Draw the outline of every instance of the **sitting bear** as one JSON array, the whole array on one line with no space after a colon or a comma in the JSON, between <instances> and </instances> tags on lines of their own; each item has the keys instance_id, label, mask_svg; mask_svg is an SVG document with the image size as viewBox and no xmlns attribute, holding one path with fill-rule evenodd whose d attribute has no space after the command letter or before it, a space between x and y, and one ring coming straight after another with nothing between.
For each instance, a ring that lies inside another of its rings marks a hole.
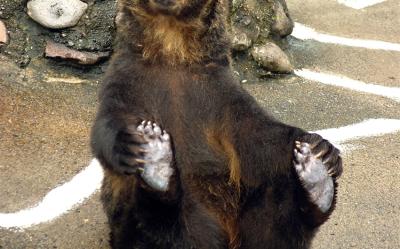
<instances>
[{"instance_id":1,"label":"sitting bear","mask_svg":"<svg viewBox=\"0 0 400 249\"><path fill-rule=\"evenodd\" d=\"M337 180L342 171L342 161L338 150L320 136L282 123L269 116L232 76L229 36L227 29L227 21L230 3L226 0L120 0L118 14L118 43L99 94L100 104L97 116L92 130L91 143L93 153L103 166L105 175L102 187L101 197L110 227L110 243L112 248L159 249L308 249L311 241L319 226L326 221L335 207Z\"/></svg>"}]
</instances>

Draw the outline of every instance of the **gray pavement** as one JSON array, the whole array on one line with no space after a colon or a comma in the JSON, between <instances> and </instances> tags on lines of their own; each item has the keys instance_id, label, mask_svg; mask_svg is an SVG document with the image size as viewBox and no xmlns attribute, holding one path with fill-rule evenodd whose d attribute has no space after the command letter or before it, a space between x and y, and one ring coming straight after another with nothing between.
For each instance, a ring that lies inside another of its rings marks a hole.
<instances>
[{"instance_id":1,"label":"gray pavement","mask_svg":"<svg viewBox=\"0 0 400 249\"><path fill-rule=\"evenodd\" d=\"M400 248L400 149L400 132L379 137L361 139L351 142L358 147L344 155L345 169L340 182L337 208L330 220L323 226L314 241L313 249L325 248L394 249ZM360 10L356 10L339 4L335 1L324 1L312 0L308 1L288 0L288 6L295 21L313 28L323 33L351 38L372 39L396 43L400 43L400 5L398 1L388 1ZM373 50L320 43L311 40L302 41L292 38L290 49L297 68L303 68L342 75L357 80L392 87L400 87L400 52ZM303 89L313 93L308 107L312 109L306 117L313 116L316 122L310 129L327 125L332 127L355 123L366 118L385 118L400 119L400 103L386 98L306 81L301 83ZM303 96L299 101L307 102ZM322 113L317 110L324 106ZM296 106L296 111L302 108Z\"/></svg>"},{"instance_id":2,"label":"gray pavement","mask_svg":"<svg viewBox=\"0 0 400 249\"><path fill-rule=\"evenodd\" d=\"M13 212L35 205L53 188L69 180L89 163L91 157L88 144L89 131L96 107L97 79L84 79L90 83L80 84L65 83L66 75L54 75L65 79L58 82L38 82L36 69L19 69L0 55L0 183L0 213ZM330 220L323 225L314 242L313 249L325 248L334 249L350 248L369 249L400 249L400 132L377 137L367 137L349 142L354 148L344 154L345 171L340 181L337 209ZM288 123L310 130L317 130L349 125L371 118L381 118L400 119L400 103L378 95L361 93L347 89L324 85L294 76L289 76L278 79L272 79L262 83L246 84L245 88L266 108L276 117ZM311 1L288 0L288 6L295 21L329 34L354 38L372 39L400 43L400 10L398 1L392 0L361 10L355 10L339 4L335 1ZM333 73L370 83L400 88L400 52L362 49L290 38L290 53L296 68L307 68L312 70ZM84 249L108 248L106 223L97 193L81 205L52 221L19 231L0 228L0 249L48 248Z\"/></svg>"}]
</instances>

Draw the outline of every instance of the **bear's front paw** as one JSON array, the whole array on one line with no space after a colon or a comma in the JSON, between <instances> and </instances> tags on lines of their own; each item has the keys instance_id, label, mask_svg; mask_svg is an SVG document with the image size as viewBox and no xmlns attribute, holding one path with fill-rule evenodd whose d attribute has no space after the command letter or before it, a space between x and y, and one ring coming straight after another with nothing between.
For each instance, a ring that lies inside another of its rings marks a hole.
<instances>
[{"instance_id":1,"label":"bear's front paw","mask_svg":"<svg viewBox=\"0 0 400 249\"><path fill-rule=\"evenodd\" d=\"M138 130L138 125L129 125L124 129L120 130L117 134L111 157L112 159L111 163L114 169L115 170L123 174L134 174L142 171L145 162L146 145L148 142L143 132Z\"/></svg>"},{"instance_id":2,"label":"bear's front paw","mask_svg":"<svg viewBox=\"0 0 400 249\"><path fill-rule=\"evenodd\" d=\"M163 191L167 191L170 179L173 173L173 169L171 165L172 161L172 152L171 147L170 138L169 134L165 131L161 131L160 127L156 124L149 121L143 121L141 125L138 126L137 131L143 134L143 139L148 142L142 146L144 151L143 158L143 170L141 171L141 175L143 179L148 185L156 190Z\"/></svg>"},{"instance_id":3,"label":"bear's front paw","mask_svg":"<svg viewBox=\"0 0 400 249\"><path fill-rule=\"evenodd\" d=\"M299 141L295 141L294 158L294 165L299 178L304 187L309 194L311 201L319 207L322 212L328 211L331 207L334 194L334 185L332 177L339 177L342 171L342 162L340 156L340 152L334 146L317 134L308 134Z\"/></svg>"},{"instance_id":4,"label":"bear's front paw","mask_svg":"<svg viewBox=\"0 0 400 249\"><path fill-rule=\"evenodd\" d=\"M116 171L125 174L131 174L140 173L141 177L148 185L156 190L165 191L168 189L169 180L174 171L171 166L172 158L172 152L169 134L162 130L157 124L150 121L143 121L139 126L133 125L129 126L118 134L114 148L114 167Z\"/></svg>"},{"instance_id":5,"label":"bear's front paw","mask_svg":"<svg viewBox=\"0 0 400 249\"><path fill-rule=\"evenodd\" d=\"M303 146L300 145L307 143L310 150L310 153L312 153L314 158L320 159L325 166L327 170L329 175L335 178L339 178L342 173L343 168L342 167L342 160L340 156L340 151L336 148L328 141L324 139L319 135L314 133L310 133L312 134L307 134L299 138L295 143L296 148L299 149Z\"/></svg>"}]
</instances>

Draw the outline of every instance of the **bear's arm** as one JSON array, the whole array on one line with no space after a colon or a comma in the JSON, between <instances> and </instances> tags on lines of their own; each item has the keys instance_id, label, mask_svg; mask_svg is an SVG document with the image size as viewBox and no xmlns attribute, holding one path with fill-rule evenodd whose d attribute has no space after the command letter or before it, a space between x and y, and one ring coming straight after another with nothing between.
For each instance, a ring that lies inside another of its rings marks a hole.
<instances>
[{"instance_id":1,"label":"bear's arm","mask_svg":"<svg viewBox=\"0 0 400 249\"><path fill-rule=\"evenodd\" d=\"M224 149L228 162L237 162L230 166L232 176L232 168L236 173L236 182L240 182L246 189L256 189L272 183L279 178L289 179L290 185L286 188L293 201L293 212L299 213L302 219L311 226L317 226L326 221L333 209L336 198L334 193L336 188L336 177L340 176L342 169L341 159L336 148L317 134L311 134L299 128L284 124L267 115L252 98L244 93L235 98L225 110L225 114L221 122L223 128L220 133L221 140L220 144L231 144ZM299 141L312 145L311 156L320 157L324 163L319 166L323 169L314 171L317 175L321 172L329 174L319 176L322 182L311 188L307 186L310 176L304 177L296 169L295 148ZM320 192L329 194L315 195Z\"/></svg>"},{"instance_id":2,"label":"bear's arm","mask_svg":"<svg viewBox=\"0 0 400 249\"><path fill-rule=\"evenodd\" d=\"M92 153L101 163L105 167L118 173L127 174L136 173L136 168L131 165L123 165L121 162L127 154L127 144L141 144L146 142L141 137L135 134L136 127L145 119L146 115L140 108L135 107L140 105L135 103L136 100L130 96L129 87L122 82L113 82L109 83L105 82L105 85L100 94L100 106L92 129L91 140Z\"/></svg>"},{"instance_id":3,"label":"bear's arm","mask_svg":"<svg viewBox=\"0 0 400 249\"><path fill-rule=\"evenodd\" d=\"M264 184L273 183L276 179L283 178L287 178L291 184L287 186L288 196L292 196L294 213L298 213L300 218L306 224L311 227L317 227L326 221L334 208L336 200L336 178L341 174L342 166L341 159L339 156L339 151L328 142L316 134L311 134L306 132L301 129L283 124L272 120L264 116L262 122L254 120L250 121L245 121L236 132L236 138L232 139L236 142L237 152L241 166L241 182L251 188L258 188ZM310 144L314 149L307 154L308 159L300 163L296 162L298 158L295 157L296 142L299 141ZM280 189L284 189L282 185ZM316 156L321 157L321 160Z\"/></svg>"}]
</instances>

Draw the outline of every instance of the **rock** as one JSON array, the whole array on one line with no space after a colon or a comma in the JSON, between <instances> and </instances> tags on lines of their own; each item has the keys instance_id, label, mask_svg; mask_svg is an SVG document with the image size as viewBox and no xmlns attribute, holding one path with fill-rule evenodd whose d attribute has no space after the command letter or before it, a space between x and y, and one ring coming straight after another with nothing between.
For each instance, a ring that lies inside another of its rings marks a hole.
<instances>
[{"instance_id":1,"label":"rock","mask_svg":"<svg viewBox=\"0 0 400 249\"><path fill-rule=\"evenodd\" d=\"M7 30L5 25L1 20L0 23L0 45L3 44L9 43L8 42L8 35Z\"/></svg>"},{"instance_id":2,"label":"rock","mask_svg":"<svg viewBox=\"0 0 400 249\"><path fill-rule=\"evenodd\" d=\"M270 0L266 1L250 0L237 0L233 8L230 19L231 26L233 30L239 31L246 34L253 42L257 42L260 35L263 37L268 37L270 26L271 21L268 20L272 14L273 12L272 4Z\"/></svg>"},{"instance_id":3,"label":"rock","mask_svg":"<svg viewBox=\"0 0 400 249\"><path fill-rule=\"evenodd\" d=\"M87 4L78 0L30 0L27 5L28 11L28 15L34 20L47 28L56 29L71 27L76 25L81 17L87 9Z\"/></svg>"},{"instance_id":4,"label":"rock","mask_svg":"<svg viewBox=\"0 0 400 249\"><path fill-rule=\"evenodd\" d=\"M62 58L60 59L70 60L82 65L92 65L97 63L101 60L109 57L111 53L107 52L101 52L95 53L78 51L67 47L64 45L56 43L52 41L47 41L46 44L45 52L45 56L51 58Z\"/></svg>"},{"instance_id":5,"label":"rock","mask_svg":"<svg viewBox=\"0 0 400 249\"><path fill-rule=\"evenodd\" d=\"M284 6L280 1L276 1L274 5L275 18L275 22L273 24L271 28L272 33L280 36L281 37L285 37L292 33L294 27L294 23L290 17L286 7L285 2L283 2Z\"/></svg>"},{"instance_id":6,"label":"rock","mask_svg":"<svg viewBox=\"0 0 400 249\"><path fill-rule=\"evenodd\" d=\"M251 45L252 44L252 40L245 34L247 33L237 32L233 35L232 44L233 51L234 50L239 51L243 51L248 49Z\"/></svg>"},{"instance_id":7,"label":"rock","mask_svg":"<svg viewBox=\"0 0 400 249\"><path fill-rule=\"evenodd\" d=\"M252 47L251 54L256 61L263 67L268 70L272 72L283 73L289 73L293 71L293 68L287 55L282 51L280 47L275 44L271 42L268 42L263 45Z\"/></svg>"}]
</instances>

